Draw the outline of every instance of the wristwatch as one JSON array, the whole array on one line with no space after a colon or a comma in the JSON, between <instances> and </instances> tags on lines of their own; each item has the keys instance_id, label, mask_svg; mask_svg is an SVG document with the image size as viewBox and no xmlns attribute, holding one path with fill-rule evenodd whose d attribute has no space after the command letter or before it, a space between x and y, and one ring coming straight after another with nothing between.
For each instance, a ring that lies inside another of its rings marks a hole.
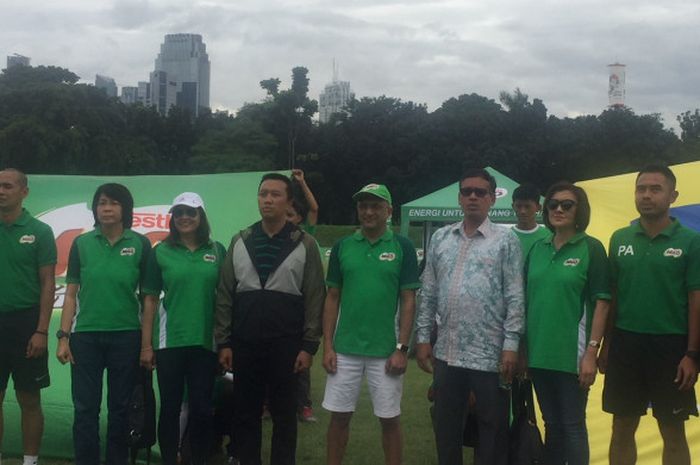
<instances>
[{"instance_id":1,"label":"wristwatch","mask_svg":"<svg viewBox=\"0 0 700 465\"><path fill-rule=\"evenodd\" d=\"M690 350L686 351L685 356L689 357L691 359L696 362L700 362L700 351L696 350Z\"/></svg>"},{"instance_id":2,"label":"wristwatch","mask_svg":"<svg viewBox=\"0 0 700 465\"><path fill-rule=\"evenodd\" d=\"M409 349L409 347L399 342L396 346L396 350L398 350L404 353L407 353Z\"/></svg>"},{"instance_id":3,"label":"wristwatch","mask_svg":"<svg viewBox=\"0 0 700 465\"><path fill-rule=\"evenodd\" d=\"M61 329L60 329L56 332L56 336L59 340L63 338L70 338L70 333L66 332Z\"/></svg>"}]
</instances>

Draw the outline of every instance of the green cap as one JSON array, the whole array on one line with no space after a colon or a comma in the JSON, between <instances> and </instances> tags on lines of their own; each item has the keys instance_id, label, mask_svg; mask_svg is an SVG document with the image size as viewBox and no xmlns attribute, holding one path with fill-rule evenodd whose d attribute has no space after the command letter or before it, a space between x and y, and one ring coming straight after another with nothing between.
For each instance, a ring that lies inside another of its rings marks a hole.
<instances>
[{"instance_id":1,"label":"green cap","mask_svg":"<svg viewBox=\"0 0 700 465\"><path fill-rule=\"evenodd\" d=\"M366 194L375 196L387 202L391 205L392 201L391 195L388 189L385 185L372 183L365 186L357 192L352 196L353 200L357 200L362 194Z\"/></svg>"}]
</instances>

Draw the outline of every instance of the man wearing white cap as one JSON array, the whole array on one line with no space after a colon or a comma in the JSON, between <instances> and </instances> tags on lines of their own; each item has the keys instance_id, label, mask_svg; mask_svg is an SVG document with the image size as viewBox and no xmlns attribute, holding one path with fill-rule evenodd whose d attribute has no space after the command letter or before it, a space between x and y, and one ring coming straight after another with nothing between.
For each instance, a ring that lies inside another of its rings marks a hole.
<instances>
[{"instance_id":1,"label":"man wearing white cap","mask_svg":"<svg viewBox=\"0 0 700 465\"><path fill-rule=\"evenodd\" d=\"M323 365L328 374L323 406L332 413L327 435L327 465L337 465L341 463L349 437L349 425L359 395L362 378L366 375L375 415L379 418L386 465L397 465L401 464L402 444L399 418L403 376L406 369L408 345L415 309L415 290L420 287L415 249L407 238L395 234L386 226L392 211L391 196L385 185L369 184L355 194L360 229L353 234L340 240L332 249L327 278L328 292L325 304L323 321L324 347ZM400 311L398 336L396 332L396 319L397 307Z\"/></svg>"}]
</instances>

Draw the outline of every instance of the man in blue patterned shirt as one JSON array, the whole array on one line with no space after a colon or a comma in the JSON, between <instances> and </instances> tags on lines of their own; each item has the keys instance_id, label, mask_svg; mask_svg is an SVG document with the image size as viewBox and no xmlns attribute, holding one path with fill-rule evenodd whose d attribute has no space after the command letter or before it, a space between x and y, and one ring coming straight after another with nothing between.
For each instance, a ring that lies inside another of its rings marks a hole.
<instances>
[{"instance_id":1,"label":"man in blue patterned shirt","mask_svg":"<svg viewBox=\"0 0 700 465\"><path fill-rule=\"evenodd\" d=\"M496 181L486 170L476 169L465 172L460 181L459 203L464 213L464 221L438 229L433 236L428 249L426 268L423 275L422 299L417 318L417 358L419 366L426 372L434 372L435 406L435 432L439 465L462 465L462 429L469 391L475 393L479 440L476 463L499 465L507 463L509 392L503 388L510 384L516 367L520 336L524 331L524 300L521 247L518 238L510 229L491 224L487 216L495 201ZM433 349L430 344L430 332L435 325L437 329L437 341Z\"/></svg>"}]
</instances>

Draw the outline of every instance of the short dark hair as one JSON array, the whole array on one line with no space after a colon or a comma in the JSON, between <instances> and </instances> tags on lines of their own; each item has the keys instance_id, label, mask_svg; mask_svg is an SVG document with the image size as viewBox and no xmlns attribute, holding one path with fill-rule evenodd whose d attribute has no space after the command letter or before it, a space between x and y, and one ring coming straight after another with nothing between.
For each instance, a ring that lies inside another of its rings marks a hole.
<instances>
[{"instance_id":1,"label":"short dark hair","mask_svg":"<svg viewBox=\"0 0 700 465\"><path fill-rule=\"evenodd\" d=\"M639 180L639 178L642 174L649 173L657 173L662 174L669 182L670 180L672 190L676 190L676 178L674 174L668 166L660 164L649 164L642 168L639 172L636 178L635 182Z\"/></svg>"},{"instance_id":2,"label":"short dark hair","mask_svg":"<svg viewBox=\"0 0 700 465\"><path fill-rule=\"evenodd\" d=\"M264 181L271 180L277 180L285 183L287 195L287 198L290 199L292 198L292 185L290 179L286 176L279 173L273 173L268 173L262 176L262 178L259 184L258 191Z\"/></svg>"},{"instance_id":3,"label":"short dark hair","mask_svg":"<svg viewBox=\"0 0 700 465\"><path fill-rule=\"evenodd\" d=\"M19 170L15 168L8 168L10 167L0 170L1 171L13 173L17 176L20 187L24 188L28 186L28 179L26 174L20 170Z\"/></svg>"},{"instance_id":4,"label":"short dark hair","mask_svg":"<svg viewBox=\"0 0 700 465\"><path fill-rule=\"evenodd\" d=\"M200 222L196 232L196 238L199 245L206 244L210 239L211 229L205 211L201 206L196 208L199 214ZM175 222L172 215L169 224L169 235L163 240L171 245L177 244L180 240L180 235L175 226Z\"/></svg>"},{"instance_id":5,"label":"short dark hair","mask_svg":"<svg viewBox=\"0 0 700 465\"><path fill-rule=\"evenodd\" d=\"M309 208L302 200L295 197L292 201L292 207L297 214L301 217L302 221L305 221L308 215Z\"/></svg>"},{"instance_id":6,"label":"short dark hair","mask_svg":"<svg viewBox=\"0 0 700 465\"><path fill-rule=\"evenodd\" d=\"M92 209L94 220L94 225L96 228L99 224L97 213L97 208L100 196L104 195L120 203L122 210L122 224L125 229L131 228L133 221L133 213L134 203L133 198L129 190L124 185L116 183L107 183L98 187L93 197L92 205Z\"/></svg>"},{"instance_id":7,"label":"short dark hair","mask_svg":"<svg viewBox=\"0 0 700 465\"><path fill-rule=\"evenodd\" d=\"M459 181L460 186L463 181L468 178L480 178L485 180L489 182L490 190L491 194L494 194L496 190L496 181L494 177L485 169L481 168L471 168L464 171Z\"/></svg>"},{"instance_id":8,"label":"short dark hair","mask_svg":"<svg viewBox=\"0 0 700 465\"><path fill-rule=\"evenodd\" d=\"M513 202L520 200L521 201L533 201L539 205L540 199L540 191L535 185L526 183L519 186L513 191L512 198Z\"/></svg>"},{"instance_id":9,"label":"short dark hair","mask_svg":"<svg viewBox=\"0 0 700 465\"><path fill-rule=\"evenodd\" d=\"M575 228L577 232L582 232L586 230L590 222L591 209L586 192L582 188L567 181L559 181L550 187L547 191L544 201L544 207L546 211L543 215L544 223L549 230L554 231L553 227L549 221L547 204L556 192L567 191L572 192L576 198L577 203L576 207L575 224Z\"/></svg>"}]
</instances>

